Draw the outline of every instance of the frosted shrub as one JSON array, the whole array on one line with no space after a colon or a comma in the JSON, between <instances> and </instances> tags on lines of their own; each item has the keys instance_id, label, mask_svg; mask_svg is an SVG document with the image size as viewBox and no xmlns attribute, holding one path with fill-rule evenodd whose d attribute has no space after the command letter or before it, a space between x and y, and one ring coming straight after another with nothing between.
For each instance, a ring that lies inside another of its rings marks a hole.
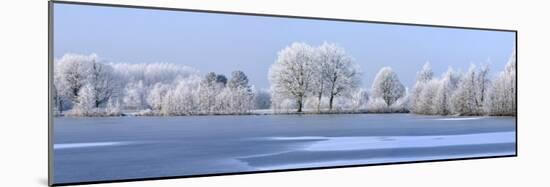
<instances>
[{"instance_id":1,"label":"frosted shrub","mask_svg":"<svg viewBox=\"0 0 550 187\"><path fill-rule=\"evenodd\" d=\"M367 110L368 112L377 113L387 113L391 111L383 98L371 98L368 103L367 106Z\"/></svg>"},{"instance_id":2,"label":"frosted shrub","mask_svg":"<svg viewBox=\"0 0 550 187\"><path fill-rule=\"evenodd\" d=\"M409 97L410 96L406 95L400 98L393 104L389 107L391 112L396 113L405 113L409 112Z\"/></svg>"}]
</instances>

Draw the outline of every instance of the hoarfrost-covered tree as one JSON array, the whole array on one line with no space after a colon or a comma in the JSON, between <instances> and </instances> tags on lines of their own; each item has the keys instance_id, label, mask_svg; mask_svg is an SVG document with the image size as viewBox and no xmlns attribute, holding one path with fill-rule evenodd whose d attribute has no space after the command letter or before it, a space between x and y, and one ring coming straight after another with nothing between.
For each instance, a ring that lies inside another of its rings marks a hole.
<instances>
[{"instance_id":1,"label":"hoarfrost-covered tree","mask_svg":"<svg viewBox=\"0 0 550 187\"><path fill-rule=\"evenodd\" d=\"M139 82L128 84L124 89L124 94L123 101L127 109L128 108L134 110L140 110L145 108L146 98L146 90L142 81L137 81Z\"/></svg>"},{"instance_id":2,"label":"hoarfrost-covered tree","mask_svg":"<svg viewBox=\"0 0 550 187\"><path fill-rule=\"evenodd\" d=\"M369 99L369 96L368 92L364 89L357 89L356 91L351 94L349 100L350 100L350 104L351 110L355 111L366 110Z\"/></svg>"},{"instance_id":3,"label":"hoarfrost-covered tree","mask_svg":"<svg viewBox=\"0 0 550 187\"><path fill-rule=\"evenodd\" d=\"M90 70L89 71L89 75L88 82L92 88L94 93L94 105L97 109L101 105L106 104L116 93L119 86L117 79L111 66L103 64L98 62L94 59L91 64Z\"/></svg>"},{"instance_id":4,"label":"hoarfrost-covered tree","mask_svg":"<svg viewBox=\"0 0 550 187\"><path fill-rule=\"evenodd\" d=\"M60 90L57 85L58 83L54 77L54 82L51 89L52 96L54 107L55 116L56 115L62 115L64 110L65 100L64 96L61 94L63 94Z\"/></svg>"},{"instance_id":5,"label":"hoarfrost-covered tree","mask_svg":"<svg viewBox=\"0 0 550 187\"><path fill-rule=\"evenodd\" d=\"M396 113L405 113L411 111L409 110L410 106L410 95L407 87L405 90L405 94L394 103L390 106L390 111Z\"/></svg>"},{"instance_id":6,"label":"hoarfrost-covered tree","mask_svg":"<svg viewBox=\"0 0 550 187\"><path fill-rule=\"evenodd\" d=\"M308 98L306 102L309 108L315 108L317 112L321 111L322 100L324 95L327 95L328 90L327 87L327 78L325 77L329 68L329 57L327 53L320 52L318 47L315 51L315 58L312 65L311 69L312 73L311 83L310 87L312 88L309 91L312 98Z\"/></svg>"},{"instance_id":7,"label":"hoarfrost-covered tree","mask_svg":"<svg viewBox=\"0 0 550 187\"><path fill-rule=\"evenodd\" d=\"M76 104L75 105L71 112L73 114L71 115L79 116L83 116L94 115L92 114L96 111L93 110L98 108L95 107L95 93L92 86L89 84L85 84L79 91Z\"/></svg>"},{"instance_id":8,"label":"hoarfrost-covered tree","mask_svg":"<svg viewBox=\"0 0 550 187\"><path fill-rule=\"evenodd\" d=\"M426 62L423 66L421 71L417 72L417 78L416 76L417 82L426 82L432 79L433 79L434 74L432 70L431 65L429 62Z\"/></svg>"},{"instance_id":9,"label":"hoarfrost-covered tree","mask_svg":"<svg viewBox=\"0 0 550 187\"><path fill-rule=\"evenodd\" d=\"M109 99L109 101L107 103L105 111L107 116L120 116L122 114L120 106L120 102L117 100L113 99Z\"/></svg>"},{"instance_id":10,"label":"hoarfrost-covered tree","mask_svg":"<svg viewBox=\"0 0 550 187\"><path fill-rule=\"evenodd\" d=\"M227 80L224 76L218 75L214 72L209 72L211 73L206 74L202 81L200 82L198 94L199 97L200 109L203 113L213 113L217 110L216 107L216 97L225 87ZM223 76L225 78L219 78Z\"/></svg>"},{"instance_id":11,"label":"hoarfrost-covered tree","mask_svg":"<svg viewBox=\"0 0 550 187\"><path fill-rule=\"evenodd\" d=\"M228 88L229 91L230 89L229 109L230 113L235 114L235 113L240 114L248 112L252 107L253 101L252 103L253 99L251 92L250 94L250 90L245 87L239 87L232 89Z\"/></svg>"},{"instance_id":12,"label":"hoarfrost-covered tree","mask_svg":"<svg viewBox=\"0 0 550 187\"><path fill-rule=\"evenodd\" d=\"M152 110L157 111L161 111L162 109L163 101L164 97L169 90L170 88L170 86L166 84L160 83L156 83L153 87L149 93L149 94L147 97L147 101Z\"/></svg>"},{"instance_id":13,"label":"hoarfrost-covered tree","mask_svg":"<svg viewBox=\"0 0 550 187\"><path fill-rule=\"evenodd\" d=\"M425 84L428 82L433 79L433 72L431 66L429 62L426 62L423 66L421 70L418 72L417 71L416 82L412 90L412 92L410 96L410 110L416 113L423 113L419 103L422 103L420 95Z\"/></svg>"},{"instance_id":14,"label":"hoarfrost-covered tree","mask_svg":"<svg viewBox=\"0 0 550 187\"><path fill-rule=\"evenodd\" d=\"M435 98L434 99L434 109L436 114L443 115L448 115L452 114L452 107L451 98L453 94L457 87L460 80L460 75L451 68L449 68L442 78L437 89Z\"/></svg>"},{"instance_id":15,"label":"hoarfrost-covered tree","mask_svg":"<svg viewBox=\"0 0 550 187\"><path fill-rule=\"evenodd\" d=\"M199 82L201 82L198 77L192 77L185 79L181 79L176 82L176 86L172 89L169 89L165 95L162 100L161 113L165 115L194 115L200 113L199 107L199 103L197 99L199 94Z\"/></svg>"},{"instance_id":16,"label":"hoarfrost-covered tree","mask_svg":"<svg viewBox=\"0 0 550 187\"><path fill-rule=\"evenodd\" d=\"M441 80L436 79L432 79L423 84L420 94L418 96L416 104L416 112L420 114L425 114L432 115L437 113L435 104L436 104L434 97L435 98L440 85Z\"/></svg>"},{"instance_id":17,"label":"hoarfrost-covered tree","mask_svg":"<svg viewBox=\"0 0 550 187\"><path fill-rule=\"evenodd\" d=\"M232 75L227 84L227 86L222 93L222 100L229 105L222 109L226 113L244 113L249 111L252 107L253 102L253 98L252 91L248 83L248 79L244 72L240 71L233 71Z\"/></svg>"},{"instance_id":18,"label":"hoarfrost-covered tree","mask_svg":"<svg viewBox=\"0 0 550 187\"><path fill-rule=\"evenodd\" d=\"M313 68L318 69L320 76L316 77L325 80L315 82L325 82L329 100L329 110L332 110L334 98L341 95L350 94L358 85L360 81L359 77L358 66L352 62L352 58L347 55L344 49L334 44L325 42L321 46L317 48L317 61L319 61L316 66L320 68ZM320 91L317 93L322 93L325 84L321 84ZM321 94L319 94L319 102L321 98Z\"/></svg>"},{"instance_id":19,"label":"hoarfrost-covered tree","mask_svg":"<svg viewBox=\"0 0 550 187\"><path fill-rule=\"evenodd\" d=\"M90 67L92 63L98 60L96 54L87 55L69 54L65 54L60 59L55 62L54 72L59 74L53 76L57 78L56 84L58 91L59 95L67 98L71 103L72 106L78 103L78 98L81 88L88 83L88 80L90 71Z\"/></svg>"},{"instance_id":20,"label":"hoarfrost-covered tree","mask_svg":"<svg viewBox=\"0 0 550 187\"><path fill-rule=\"evenodd\" d=\"M477 115L481 113L481 109L478 104L478 99L477 101L479 91L476 89L480 87L478 87L477 82L478 78L476 75L476 69L474 65L471 65L467 73L461 79L457 89L452 97L452 104L453 112L457 114L464 115Z\"/></svg>"},{"instance_id":21,"label":"hoarfrost-covered tree","mask_svg":"<svg viewBox=\"0 0 550 187\"><path fill-rule=\"evenodd\" d=\"M53 82L51 90L55 113L55 115L62 115L62 114L64 110L65 100L62 86L64 85L60 82L62 81L62 77L60 73L59 74L58 65L60 63L54 63L54 67L53 69L54 73L53 78Z\"/></svg>"},{"instance_id":22,"label":"hoarfrost-covered tree","mask_svg":"<svg viewBox=\"0 0 550 187\"><path fill-rule=\"evenodd\" d=\"M515 51L511 56L508 62L505 67L505 70L499 73L488 91L485 109L489 115L509 115L516 116L516 62Z\"/></svg>"},{"instance_id":23,"label":"hoarfrost-covered tree","mask_svg":"<svg viewBox=\"0 0 550 187\"><path fill-rule=\"evenodd\" d=\"M241 88L249 89L248 81L248 77L241 71L233 71L230 79L227 83L227 85L230 89L234 89Z\"/></svg>"},{"instance_id":24,"label":"hoarfrost-covered tree","mask_svg":"<svg viewBox=\"0 0 550 187\"><path fill-rule=\"evenodd\" d=\"M380 98L384 100L387 106L391 106L394 103L400 98L404 96L405 89L403 85L400 81L396 73L389 67L383 67L377 74L374 80L372 87L372 98Z\"/></svg>"},{"instance_id":25,"label":"hoarfrost-covered tree","mask_svg":"<svg viewBox=\"0 0 550 187\"><path fill-rule=\"evenodd\" d=\"M271 83L273 94L277 95L272 102L282 102L278 99L292 98L296 102L297 112L302 112L305 98L311 89L310 85L313 77L313 72L312 68L315 60L315 50L310 46L304 43L294 43L279 52L277 60L270 68L268 77Z\"/></svg>"},{"instance_id":26,"label":"hoarfrost-covered tree","mask_svg":"<svg viewBox=\"0 0 550 187\"><path fill-rule=\"evenodd\" d=\"M479 70L477 74L476 81L476 87L475 89L477 93L476 94L476 103L478 108L483 109L483 106L485 102L485 96L486 98L488 88L490 84L489 75L489 66L487 65L483 65Z\"/></svg>"}]
</instances>

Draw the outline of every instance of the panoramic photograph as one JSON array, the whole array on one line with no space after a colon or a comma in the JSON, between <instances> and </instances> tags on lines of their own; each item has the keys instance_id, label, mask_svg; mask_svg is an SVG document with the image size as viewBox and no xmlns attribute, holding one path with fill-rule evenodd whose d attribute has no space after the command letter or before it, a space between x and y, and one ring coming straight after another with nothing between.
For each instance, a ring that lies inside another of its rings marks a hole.
<instances>
[{"instance_id":1,"label":"panoramic photograph","mask_svg":"<svg viewBox=\"0 0 550 187\"><path fill-rule=\"evenodd\" d=\"M517 78L516 61L516 32L505 31L454 28L280 17L98 6L56 3L53 7L53 57L50 90L52 127L53 182L57 184L168 177L190 176L329 167L508 156L516 155Z\"/></svg>"}]
</instances>

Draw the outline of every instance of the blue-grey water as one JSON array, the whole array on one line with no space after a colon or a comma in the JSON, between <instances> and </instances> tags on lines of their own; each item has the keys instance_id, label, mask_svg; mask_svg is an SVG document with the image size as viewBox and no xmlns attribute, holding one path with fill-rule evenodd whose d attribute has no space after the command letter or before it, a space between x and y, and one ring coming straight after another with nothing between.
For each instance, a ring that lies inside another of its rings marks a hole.
<instances>
[{"instance_id":1,"label":"blue-grey water","mask_svg":"<svg viewBox=\"0 0 550 187\"><path fill-rule=\"evenodd\" d=\"M342 115L270 115L147 117L74 118L64 117L54 119L54 183L63 183L141 178L223 173L298 168L381 163L489 156L512 155L516 154L515 137L515 117L447 117L423 116L408 114L344 114Z\"/></svg>"}]
</instances>

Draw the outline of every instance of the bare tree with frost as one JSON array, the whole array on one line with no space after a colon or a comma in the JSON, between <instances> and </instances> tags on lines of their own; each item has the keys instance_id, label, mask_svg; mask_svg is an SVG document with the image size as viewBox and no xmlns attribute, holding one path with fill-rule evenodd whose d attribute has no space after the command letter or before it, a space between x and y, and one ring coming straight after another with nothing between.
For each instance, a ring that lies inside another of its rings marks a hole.
<instances>
[{"instance_id":1,"label":"bare tree with frost","mask_svg":"<svg viewBox=\"0 0 550 187\"><path fill-rule=\"evenodd\" d=\"M302 112L305 98L311 89L310 85L313 77L313 72L312 68L314 63L315 58L314 49L310 46L304 43L294 43L279 52L277 60L270 68L268 77L271 83L273 94L278 95L272 98L282 99L291 98L296 102L297 112ZM277 100L273 100L274 103L282 101Z\"/></svg>"},{"instance_id":2,"label":"bare tree with frost","mask_svg":"<svg viewBox=\"0 0 550 187\"><path fill-rule=\"evenodd\" d=\"M65 54L60 59L55 62L55 67L54 73L58 73L58 75L54 75L54 79L59 95L64 97L68 99L72 106L78 103L78 98L81 88L87 84L90 70L90 66L92 62L97 61L97 55L93 54L89 55Z\"/></svg>"},{"instance_id":3,"label":"bare tree with frost","mask_svg":"<svg viewBox=\"0 0 550 187\"><path fill-rule=\"evenodd\" d=\"M161 83L156 83L152 88L149 93L147 97L147 102L150 107L151 105L151 109L155 111L161 111L162 109L164 96L165 96L171 87L169 85Z\"/></svg>"},{"instance_id":4,"label":"bare tree with frost","mask_svg":"<svg viewBox=\"0 0 550 187\"><path fill-rule=\"evenodd\" d=\"M400 97L397 101L390 106L389 107L391 112L398 113L405 113L410 112L409 107L410 109L410 95L407 87L405 90L404 96Z\"/></svg>"},{"instance_id":5,"label":"bare tree with frost","mask_svg":"<svg viewBox=\"0 0 550 187\"><path fill-rule=\"evenodd\" d=\"M200 104L198 99L199 93L199 85L203 82L197 77L190 77L186 79L181 79L176 82L174 87L168 90L162 100L161 113L165 115L193 115L200 114L201 110L199 110Z\"/></svg>"},{"instance_id":6,"label":"bare tree with frost","mask_svg":"<svg viewBox=\"0 0 550 187\"><path fill-rule=\"evenodd\" d=\"M326 87L329 99L329 110L332 110L333 106L333 102L335 97L343 95L348 94L358 86L360 81L359 77L358 66L352 62L352 58L347 55L344 49L334 44L325 42L317 49L318 53L318 61L320 61L321 73L320 71L321 76L318 78L324 79L324 81L317 81L320 82L326 82ZM319 93L319 100L321 98ZM318 92L322 94L322 91Z\"/></svg>"},{"instance_id":7,"label":"bare tree with frost","mask_svg":"<svg viewBox=\"0 0 550 187\"><path fill-rule=\"evenodd\" d=\"M420 114L424 114L433 115L437 113L437 109L435 99L433 98L436 98L437 92L440 86L441 82L439 79L432 79L427 82L423 83L423 85L420 93L418 96L416 104L416 112Z\"/></svg>"},{"instance_id":8,"label":"bare tree with frost","mask_svg":"<svg viewBox=\"0 0 550 187\"><path fill-rule=\"evenodd\" d=\"M134 82L130 83L124 88L124 92L123 101L126 107L126 108L134 110L140 110L146 108L146 97L147 91L142 81L139 81L134 83Z\"/></svg>"},{"instance_id":9,"label":"bare tree with frost","mask_svg":"<svg viewBox=\"0 0 550 187\"><path fill-rule=\"evenodd\" d=\"M372 87L372 94L371 94L373 98L381 98L385 102L387 106L390 106L396 102L400 98L404 96L405 90L404 85L400 82L396 73L389 67L383 67L377 74L374 80Z\"/></svg>"},{"instance_id":10,"label":"bare tree with frost","mask_svg":"<svg viewBox=\"0 0 550 187\"><path fill-rule=\"evenodd\" d=\"M244 113L249 111L252 107L253 101L253 97L251 88L248 83L248 79L244 72L240 71L233 71L231 77L227 83L227 87L225 89L222 93L222 97L224 101L228 102L228 106L225 109L225 113Z\"/></svg>"},{"instance_id":11,"label":"bare tree with frost","mask_svg":"<svg viewBox=\"0 0 550 187\"><path fill-rule=\"evenodd\" d=\"M98 62L94 59L91 63L91 67L90 68L88 77L88 81L94 93L94 107L98 108L102 105L104 105L116 94L117 90L120 86L115 75L112 67L108 65Z\"/></svg>"},{"instance_id":12,"label":"bare tree with frost","mask_svg":"<svg viewBox=\"0 0 550 187\"><path fill-rule=\"evenodd\" d=\"M489 115L509 115L516 116L516 62L515 51L509 59L509 60L505 67L504 71L500 72L494 81L492 81L492 84L488 91L487 98L485 105L485 109Z\"/></svg>"},{"instance_id":13,"label":"bare tree with frost","mask_svg":"<svg viewBox=\"0 0 550 187\"><path fill-rule=\"evenodd\" d=\"M421 70L417 72L416 81L415 86L414 84L409 100L410 98L410 110L416 113L422 113L422 111L420 107L421 99L420 95L425 84L431 80L433 79L433 72L431 66L429 62L426 62L423 66Z\"/></svg>"},{"instance_id":14,"label":"bare tree with frost","mask_svg":"<svg viewBox=\"0 0 550 187\"><path fill-rule=\"evenodd\" d=\"M447 71L443 76L439 82L439 87L437 88L436 95L434 99L434 109L436 114L443 115L448 115L452 114L452 107L451 98L454 92L457 88L459 82L461 78L459 73L455 72L451 67Z\"/></svg>"},{"instance_id":15,"label":"bare tree with frost","mask_svg":"<svg viewBox=\"0 0 550 187\"><path fill-rule=\"evenodd\" d=\"M221 76L220 76L213 72L209 72L211 73L206 74L202 81L200 83L198 93L200 106L200 110L204 113L213 113L217 110L221 110L220 109L216 109L216 98L219 93L225 88L226 80L228 79L220 79Z\"/></svg>"},{"instance_id":16,"label":"bare tree with frost","mask_svg":"<svg viewBox=\"0 0 550 187\"><path fill-rule=\"evenodd\" d=\"M476 103L478 108L482 109L485 102L485 98L487 94L487 90L490 84L489 75L489 66L487 65L482 65L477 74L476 81L476 88L475 90L477 91L476 96Z\"/></svg>"},{"instance_id":17,"label":"bare tree with frost","mask_svg":"<svg viewBox=\"0 0 550 187\"><path fill-rule=\"evenodd\" d=\"M74 107L70 113L72 114L70 115L81 116L90 116L94 115L94 109L98 109L95 106L95 93L92 86L90 84L86 84L80 89L77 97L77 101Z\"/></svg>"},{"instance_id":18,"label":"bare tree with frost","mask_svg":"<svg viewBox=\"0 0 550 187\"><path fill-rule=\"evenodd\" d=\"M474 65L471 65L467 73L463 77L460 81L457 89L452 97L452 103L453 113L464 115L477 115L481 113L478 103L478 99L477 101L479 91L477 89L479 88L477 84L478 79L476 69Z\"/></svg>"},{"instance_id":19,"label":"bare tree with frost","mask_svg":"<svg viewBox=\"0 0 550 187\"><path fill-rule=\"evenodd\" d=\"M368 102L369 102L369 96L368 92L364 89L357 89L357 90L353 92L350 96L349 101L350 99L350 106L351 110L356 111L366 110Z\"/></svg>"}]
</instances>

